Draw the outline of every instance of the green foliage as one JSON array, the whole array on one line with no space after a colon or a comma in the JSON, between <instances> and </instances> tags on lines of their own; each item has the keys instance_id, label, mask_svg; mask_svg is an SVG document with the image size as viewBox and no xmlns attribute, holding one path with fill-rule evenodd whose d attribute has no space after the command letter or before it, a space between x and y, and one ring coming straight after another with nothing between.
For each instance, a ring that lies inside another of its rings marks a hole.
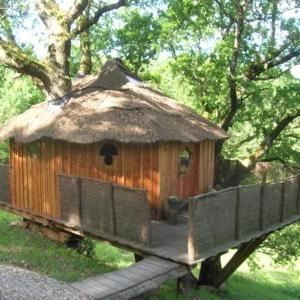
<instances>
[{"instance_id":1,"label":"green foliage","mask_svg":"<svg viewBox=\"0 0 300 300\"><path fill-rule=\"evenodd\" d=\"M223 148L223 156L228 159L241 159L249 157L262 141L275 127L278 122L284 117L299 112L299 81L292 78L287 71L290 66L299 62L300 56L296 55L294 59L283 59L288 54L299 50L300 39L299 18L283 12L285 7L282 1L278 1L278 11L276 15L276 39L272 42L271 31L273 1L250 1L245 16L240 48L235 77L239 105L229 129L230 137ZM170 0L166 9L161 15L162 32L160 37L165 49L172 55L173 59L170 63L174 77L183 78L190 88L190 98L197 100L193 102L195 109L218 124L222 124L229 111L231 103L229 83L229 71L233 53L237 10L236 1L216 1L198 2L188 0L182 1L176 1ZM294 135L296 131L291 129L288 137L276 140L274 146L277 150L266 154L264 158L271 158L275 155L282 159L287 163L300 165L299 154L299 134ZM260 63L281 59L283 61L258 76L259 81L249 79ZM297 5L296 1L291 1L288 6L291 13ZM295 119L292 125L297 124ZM290 151L291 147L295 150Z\"/></svg>"},{"instance_id":2,"label":"green foliage","mask_svg":"<svg viewBox=\"0 0 300 300\"><path fill-rule=\"evenodd\" d=\"M194 96L191 85L187 82L183 76L174 75L170 62L171 60L164 59L160 59L153 62L145 68L140 72L140 76L143 80L147 81L160 90L172 98L175 99L200 113L203 112L198 104L197 98Z\"/></svg>"},{"instance_id":3,"label":"green foliage","mask_svg":"<svg viewBox=\"0 0 300 300\"><path fill-rule=\"evenodd\" d=\"M147 64L157 55L159 48L157 41L160 31L160 24L153 14L146 11L142 12L136 8L132 8L121 12L121 13L108 16L102 20L102 26L94 28L91 32L93 43L93 49L102 50L107 55L111 55L117 52L119 57L126 62L129 67L137 74L141 67ZM114 19L115 21L115 26L111 25Z\"/></svg>"},{"instance_id":4,"label":"green foliage","mask_svg":"<svg viewBox=\"0 0 300 300\"><path fill-rule=\"evenodd\" d=\"M95 247L96 245L95 241L88 237L84 237L76 235L70 235L67 241L66 240L66 245L72 249L76 250L79 253L88 257L92 257L91 258L95 257L96 252L95 251Z\"/></svg>"},{"instance_id":5,"label":"green foliage","mask_svg":"<svg viewBox=\"0 0 300 300\"><path fill-rule=\"evenodd\" d=\"M2 83L0 87L0 124L2 124L13 117L23 112L33 105L44 100L44 96L42 92L37 88L29 78L25 77L19 78L16 73L6 69L3 69L1 79ZM0 161L3 162L7 161L8 157L8 143L6 142L1 144L0 145Z\"/></svg>"},{"instance_id":6,"label":"green foliage","mask_svg":"<svg viewBox=\"0 0 300 300\"><path fill-rule=\"evenodd\" d=\"M259 254L262 253L267 255L272 258L273 263L277 266L288 267L286 266L294 267L296 262L300 259L300 240L299 235L300 229L300 225L296 223L282 230L276 232L269 236L268 238L251 258L250 263L255 271L260 265L257 259Z\"/></svg>"}]
</instances>

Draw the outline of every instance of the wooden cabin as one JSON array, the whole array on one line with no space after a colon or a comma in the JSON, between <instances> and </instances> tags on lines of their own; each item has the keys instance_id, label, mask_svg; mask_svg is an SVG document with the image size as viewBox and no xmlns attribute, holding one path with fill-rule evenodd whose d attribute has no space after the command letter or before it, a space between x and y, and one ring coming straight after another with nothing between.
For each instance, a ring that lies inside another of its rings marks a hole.
<instances>
[{"instance_id":1,"label":"wooden cabin","mask_svg":"<svg viewBox=\"0 0 300 300\"><path fill-rule=\"evenodd\" d=\"M0 129L0 140L10 140L10 203L13 207L41 215L56 218L60 217L60 201L57 174L63 174L94 178L134 188L146 189L148 201L156 219L163 218L169 195L185 198L206 192L213 183L215 140L226 138L227 134L218 127L181 104L169 98L141 81L116 59L107 62L97 76L87 76L74 82L72 95L68 102L44 102L33 106Z\"/></svg>"}]
</instances>

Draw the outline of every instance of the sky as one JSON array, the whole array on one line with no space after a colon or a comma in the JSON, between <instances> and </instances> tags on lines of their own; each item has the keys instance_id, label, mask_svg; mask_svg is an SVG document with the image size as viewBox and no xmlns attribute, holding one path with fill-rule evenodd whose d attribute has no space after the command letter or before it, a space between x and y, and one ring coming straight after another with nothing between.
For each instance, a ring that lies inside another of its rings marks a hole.
<instances>
[{"instance_id":1,"label":"sky","mask_svg":"<svg viewBox=\"0 0 300 300\"><path fill-rule=\"evenodd\" d=\"M28 44L28 40L33 45L35 52L40 59L44 58L47 53L47 39L40 28L44 26L39 20L34 7L34 1L30 1L30 9L29 16L31 17L26 18L22 28L19 29L16 35L21 43ZM67 11L71 6L74 1L72 0L64 0L66 1L59 0L58 3L60 4L61 8ZM298 18L300 14L298 10L287 10L284 14L284 18L289 18L294 17ZM290 68L290 72L295 78L300 79L300 65L296 65ZM118 53L113 53L113 56L118 56ZM39 30L35 30L35 28L39 28ZM110 0L110 2L115 2L112 0Z\"/></svg>"},{"instance_id":2,"label":"sky","mask_svg":"<svg viewBox=\"0 0 300 300\"><path fill-rule=\"evenodd\" d=\"M291 73L295 78L300 79L300 65L295 65L295 66L291 68Z\"/></svg>"}]
</instances>

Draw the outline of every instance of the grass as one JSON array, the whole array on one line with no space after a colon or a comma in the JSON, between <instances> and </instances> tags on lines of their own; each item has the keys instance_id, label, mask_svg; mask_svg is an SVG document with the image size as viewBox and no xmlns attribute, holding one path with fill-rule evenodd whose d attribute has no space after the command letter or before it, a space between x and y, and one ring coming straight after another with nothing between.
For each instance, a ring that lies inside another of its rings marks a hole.
<instances>
[{"instance_id":1,"label":"grass","mask_svg":"<svg viewBox=\"0 0 300 300\"><path fill-rule=\"evenodd\" d=\"M38 233L29 231L22 228L9 225L13 222L18 222L20 218L4 212L0 212L0 263L7 264L11 264L35 271L55 278L67 282L72 282L96 274L112 271L116 269L130 265L133 261L133 255L129 253L110 246L104 243L97 243L96 250L96 259L87 257L79 254L75 251L65 247L44 237Z\"/></svg>"},{"instance_id":2,"label":"grass","mask_svg":"<svg viewBox=\"0 0 300 300\"><path fill-rule=\"evenodd\" d=\"M116 269L125 267L133 263L133 255L104 243L96 243L96 258L89 258L79 254L59 244L45 238L40 234L26 230L22 228L9 225L13 222L19 221L21 219L5 212L0 212L0 264L11 264L35 271L55 278L67 282L73 282L87 277L96 274L112 271ZM227 281L225 290L220 294L216 294L205 291L194 291L188 296L182 296L176 297L176 282L172 281L165 284L158 290L144 298L148 300L171 300L176 298L179 300L195 300L200 299L217 300L221 299L236 300L293 300L300 299L300 262L293 270L283 269L275 269L267 262L262 270L250 272L245 264ZM224 260L229 259L226 256Z\"/></svg>"}]
</instances>

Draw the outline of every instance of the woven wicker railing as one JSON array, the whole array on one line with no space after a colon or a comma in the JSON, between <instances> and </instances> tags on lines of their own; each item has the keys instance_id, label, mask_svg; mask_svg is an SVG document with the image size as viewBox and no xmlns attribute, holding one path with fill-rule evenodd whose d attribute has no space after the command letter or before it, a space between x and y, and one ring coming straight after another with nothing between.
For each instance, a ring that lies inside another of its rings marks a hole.
<instances>
[{"instance_id":1,"label":"woven wicker railing","mask_svg":"<svg viewBox=\"0 0 300 300\"><path fill-rule=\"evenodd\" d=\"M10 203L10 179L9 181L10 173L10 166L6 165L0 165L0 201L6 203Z\"/></svg>"},{"instance_id":2,"label":"woven wicker railing","mask_svg":"<svg viewBox=\"0 0 300 300\"><path fill-rule=\"evenodd\" d=\"M300 174L285 180L271 183L245 186L240 186L189 198L189 256L193 259L215 255L232 247L236 247L242 243L266 233L273 231L300 219Z\"/></svg>"},{"instance_id":3,"label":"woven wicker railing","mask_svg":"<svg viewBox=\"0 0 300 300\"><path fill-rule=\"evenodd\" d=\"M60 196L61 218L68 226L75 227L92 234L109 239L109 237L115 237L123 241L128 241L149 246L151 242L150 224L151 220L150 209L148 204L146 191L142 190L133 189L89 178L77 177L73 176L59 175L60 187Z\"/></svg>"}]
</instances>

